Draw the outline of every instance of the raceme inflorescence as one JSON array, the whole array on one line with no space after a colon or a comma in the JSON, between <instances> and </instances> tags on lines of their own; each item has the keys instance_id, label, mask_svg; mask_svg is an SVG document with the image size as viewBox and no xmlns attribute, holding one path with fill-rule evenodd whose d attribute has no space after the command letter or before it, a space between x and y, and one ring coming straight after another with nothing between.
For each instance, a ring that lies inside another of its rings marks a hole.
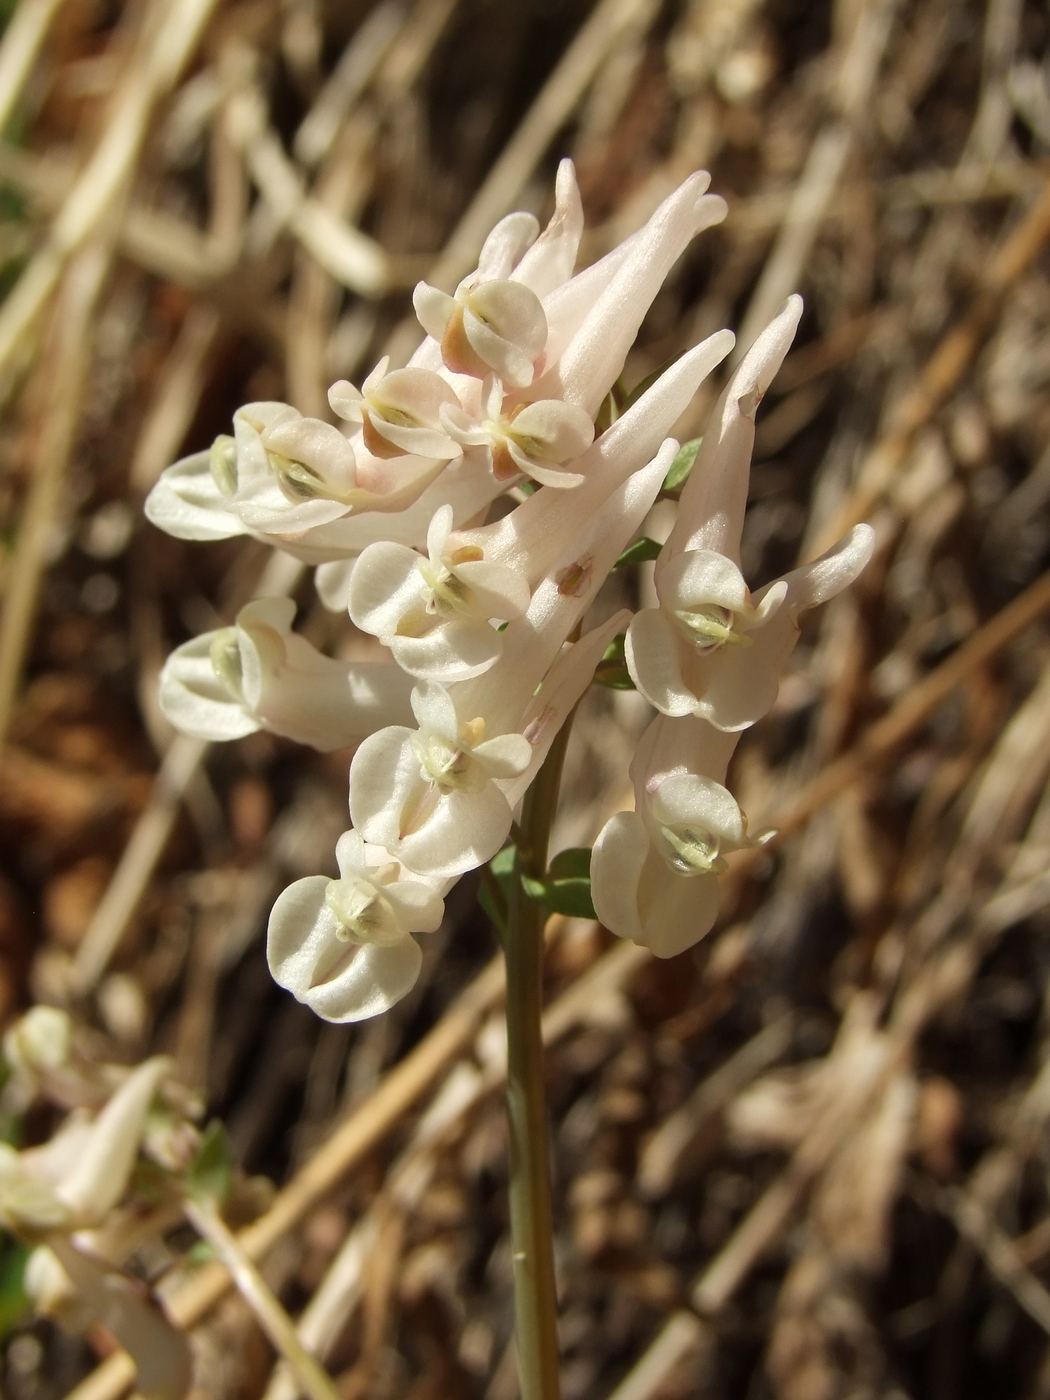
<instances>
[{"instance_id":1,"label":"raceme inflorescence","mask_svg":"<svg viewBox=\"0 0 1050 1400\"><path fill-rule=\"evenodd\" d=\"M681 492L675 524L654 565L657 605L579 633L595 596L683 458L668 432L735 342L728 329L707 338L630 397L617 381L643 318L671 268L694 236L724 218L727 207L698 172L666 199L644 227L590 267L573 275L584 219L572 164L559 168L554 215L543 233L531 214L511 213L491 231L474 272L451 295L421 282L412 299L426 338L404 369L382 360L359 387L340 381L328 393L338 427L276 402L249 403L234 414L233 432L165 471L146 503L150 520L178 538L204 540L250 535L315 567L320 599L383 644L387 660L353 663L325 656L292 630L295 608L288 599L255 599L234 623L177 648L161 674L161 704L172 723L189 735L225 741L263 728L326 751L356 745L350 769L350 829L337 844L338 877L307 876L280 894L269 921L268 956L275 979L329 1021L353 1021L385 1011L413 986L422 960L416 936L437 929L450 885L497 854L509 837L518 807L564 723L617 639L632 682L657 712L630 764L636 810L614 815L596 841L589 869L594 910L609 929L667 958L696 943L714 924L726 854L761 842L724 783L740 733L770 711L804 611L834 596L858 575L873 551L872 529L859 525L823 557L751 593L741 573L740 544L758 404L792 343L803 305L793 296L745 354L717 404Z\"/></svg>"}]
</instances>

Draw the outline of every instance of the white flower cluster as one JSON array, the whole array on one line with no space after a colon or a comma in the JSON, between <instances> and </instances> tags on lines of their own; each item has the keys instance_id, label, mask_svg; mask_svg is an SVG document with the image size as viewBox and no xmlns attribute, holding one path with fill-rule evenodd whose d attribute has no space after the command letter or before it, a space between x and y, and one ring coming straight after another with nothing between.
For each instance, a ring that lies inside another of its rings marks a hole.
<instances>
[{"instance_id":1,"label":"white flower cluster","mask_svg":"<svg viewBox=\"0 0 1050 1400\"><path fill-rule=\"evenodd\" d=\"M142 1216L142 1203L122 1206L142 1147L150 1137L154 1163L186 1154L198 1135L162 1102L174 1065L166 1056L152 1057L130 1071L79 1060L74 1052L71 1020L65 1011L37 1005L6 1031L2 1056L10 1076L4 1087L4 1107L23 1113L38 1098L71 1109L48 1142L19 1151L0 1142L0 1225L31 1247L23 1279L26 1296L37 1315L54 1317L75 1333L101 1321L136 1360L139 1392L165 1400L177 1400L188 1391L191 1354L184 1335L170 1323L140 1282L122 1270L120 1261L133 1251Z\"/></svg>"},{"instance_id":2,"label":"white flower cluster","mask_svg":"<svg viewBox=\"0 0 1050 1400\"><path fill-rule=\"evenodd\" d=\"M679 445L665 435L735 342L729 330L717 333L678 359L599 434L595 427L643 319L669 271L693 236L726 215L703 172L689 178L634 236L574 277L583 217L572 164L559 167L555 214L542 234L531 215L510 214L488 236L476 269L451 296L422 283L413 302L427 336L406 368L392 370L384 359L359 388L340 381L328 393L340 429L277 403L251 403L235 413L233 434L167 470L146 503L151 521L180 538L216 539L248 533L316 566L319 595L389 649L390 661L356 665L329 659L290 631L295 607L285 600L256 600L235 623L177 649L163 671L160 702L183 731L217 741L264 728L327 750L357 744L350 770L350 830L338 845L339 878L300 879L279 897L270 921L268 953L275 979L329 1020L350 1021L378 1013L406 994L422 960L414 934L436 929L451 882L496 855L511 831L513 813L611 641L627 627L626 660L635 685L660 712L633 759L637 811L612 818L595 847L591 878L595 908L608 927L667 957L703 937L715 918L723 853L750 843L743 815L722 783L737 735L771 707L802 609L829 598L857 575L871 552L871 531L861 526L825 558L750 596L738 563L756 406L794 336L802 302L793 297L745 358L719 404L682 495L677 523L655 566L660 608L617 617L570 642L598 590L657 498ZM486 523L496 498L509 495L514 506Z\"/></svg>"}]
</instances>

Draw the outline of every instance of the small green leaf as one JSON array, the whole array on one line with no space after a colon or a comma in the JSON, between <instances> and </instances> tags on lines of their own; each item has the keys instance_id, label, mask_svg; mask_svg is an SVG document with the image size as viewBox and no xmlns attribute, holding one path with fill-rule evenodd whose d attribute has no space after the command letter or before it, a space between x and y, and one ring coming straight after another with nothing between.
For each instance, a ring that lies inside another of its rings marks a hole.
<instances>
[{"instance_id":1,"label":"small green leaf","mask_svg":"<svg viewBox=\"0 0 1050 1400\"><path fill-rule=\"evenodd\" d=\"M234 1165L231 1147L224 1125L218 1119L213 1119L208 1124L201 1136L195 1157L187 1175L187 1189L190 1195L196 1198L222 1203L228 1196L233 1184Z\"/></svg>"},{"instance_id":2,"label":"small green leaf","mask_svg":"<svg viewBox=\"0 0 1050 1400\"><path fill-rule=\"evenodd\" d=\"M701 437L687 441L681 445L672 462L664 481L662 489L665 492L673 492L678 490L683 486L693 467L702 442Z\"/></svg>"},{"instance_id":3,"label":"small green leaf","mask_svg":"<svg viewBox=\"0 0 1050 1400\"><path fill-rule=\"evenodd\" d=\"M567 848L558 853L551 861L548 872L549 878L555 881L578 879L589 879L592 850L588 847L582 848Z\"/></svg>"},{"instance_id":4,"label":"small green leaf","mask_svg":"<svg viewBox=\"0 0 1050 1400\"><path fill-rule=\"evenodd\" d=\"M585 880L574 880L553 882L548 888L544 903L551 912L573 917L594 919L596 915L591 896L590 882L589 878Z\"/></svg>"},{"instance_id":5,"label":"small green leaf","mask_svg":"<svg viewBox=\"0 0 1050 1400\"><path fill-rule=\"evenodd\" d=\"M625 658L625 634L618 634L608 646L595 671L594 679L595 683L614 689L631 690L636 689L627 668Z\"/></svg>"},{"instance_id":6,"label":"small green leaf","mask_svg":"<svg viewBox=\"0 0 1050 1400\"><path fill-rule=\"evenodd\" d=\"M544 906L550 913L560 913L571 917L596 918L590 891L590 850L586 848L571 848L559 853L552 861L545 877L538 879L522 874L522 885L527 895Z\"/></svg>"},{"instance_id":7,"label":"small green leaf","mask_svg":"<svg viewBox=\"0 0 1050 1400\"><path fill-rule=\"evenodd\" d=\"M662 547L658 542L648 537L642 537L626 548L613 566L614 570L643 562L654 560L658 557Z\"/></svg>"}]
</instances>

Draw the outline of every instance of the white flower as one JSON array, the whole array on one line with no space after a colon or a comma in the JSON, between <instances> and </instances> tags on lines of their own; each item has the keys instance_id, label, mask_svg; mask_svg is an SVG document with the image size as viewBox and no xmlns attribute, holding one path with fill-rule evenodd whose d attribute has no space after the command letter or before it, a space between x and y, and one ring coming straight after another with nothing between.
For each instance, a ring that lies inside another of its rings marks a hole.
<instances>
[{"instance_id":1,"label":"white flower","mask_svg":"<svg viewBox=\"0 0 1050 1400\"><path fill-rule=\"evenodd\" d=\"M209 454L212 475L221 497L247 528L265 533L299 531L336 519L348 512L357 484L357 463L352 445L338 430L318 420L306 419L287 404L276 403L252 403L237 410L233 418L234 437L219 436Z\"/></svg>"},{"instance_id":2,"label":"white flower","mask_svg":"<svg viewBox=\"0 0 1050 1400\"><path fill-rule=\"evenodd\" d=\"M166 716L181 732L213 741L229 740L264 729L327 751L351 745L393 719L409 717L410 680L396 665L386 662L341 662L325 656L291 630L296 605L289 599L258 599L242 608L234 626L207 633L179 647L167 660L160 678L160 704Z\"/></svg>"},{"instance_id":3,"label":"white flower","mask_svg":"<svg viewBox=\"0 0 1050 1400\"><path fill-rule=\"evenodd\" d=\"M487 557L488 528L450 536L451 512L447 506L434 517L428 541L429 559L395 544L376 544L364 552L354 568L349 589L350 614L357 626L380 637L407 672L446 683L468 680L490 670L509 642L515 648L519 634L536 641L534 624L502 634L489 625L489 619L521 619L529 605L531 589L540 570L550 576L549 590L560 600L559 614L580 614L581 582L589 599L615 561L610 542L627 542L659 488L678 444L669 439L648 467L631 475L604 499L592 490L568 521L550 499L563 493L548 493L551 510L531 510L529 526L507 538L497 525L493 551L502 547L506 563ZM548 619L542 628L546 641L539 670L531 672L530 689L538 684L573 623L557 624ZM525 511L544 494L542 490L511 514ZM581 575L572 583L573 569Z\"/></svg>"},{"instance_id":4,"label":"white flower","mask_svg":"<svg viewBox=\"0 0 1050 1400\"><path fill-rule=\"evenodd\" d=\"M547 573L535 586L526 613L508 624L502 635L502 650L499 662L489 670L455 688L457 706L465 713L484 715L492 733L517 728L524 706L546 677L566 639L585 614L619 556L637 530L659 492L677 444L669 439L648 465L630 475L598 508L576 519L576 527L561 554L551 562Z\"/></svg>"},{"instance_id":5,"label":"white flower","mask_svg":"<svg viewBox=\"0 0 1050 1400\"><path fill-rule=\"evenodd\" d=\"M522 387L532 383L535 363L542 353L547 336L547 322L538 296L523 284L503 278L482 279L477 273L461 282L454 297L420 281L412 297L418 320L430 336L440 344L443 361L450 371L483 379L493 372L507 386Z\"/></svg>"},{"instance_id":6,"label":"white flower","mask_svg":"<svg viewBox=\"0 0 1050 1400\"><path fill-rule=\"evenodd\" d=\"M764 587L752 600L739 569L729 557L704 548L675 555L657 577L657 591L661 607L637 612L628 630L625 651L629 672L641 694L662 713L669 716L698 715L720 729L733 731L745 728L767 713L777 698L780 677L799 635L798 617L803 610L825 602L848 586L868 563L874 546L874 531L861 524L821 558Z\"/></svg>"},{"instance_id":7,"label":"white flower","mask_svg":"<svg viewBox=\"0 0 1050 1400\"><path fill-rule=\"evenodd\" d=\"M630 769L635 789L635 812L620 812L607 823L595 844L591 864L592 897L598 918L611 931L648 947L658 957L671 957L693 945L709 931L719 913L718 875L726 868L725 856L731 851L763 843L772 832L748 836L746 819L722 781L739 736L722 733L694 718L670 719L658 716L641 739Z\"/></svg>"},{"instance_id":8,"label":"white flower","mask_svg":"<svg viewBox=\"0 0 1050 1400\"><path fill-rule=\"evenodd\" d=\"M503 843L511 823L511 809L496 780L516 777L529 767L533 750L521 733L487 733L483 715L462 720L448 691L429 681L413 690L412 701L418 728L389 727L365 740L355 755L350 769L350 810L354 825L367 839L395 853L408 869L434 879L457 875L490 859Z\"/></svg>"},{"instance_id":9,"label":"white flower","mask_svg":"<svg viewBox=\"0 0 1050 1400\"><path fill-rule=\"evenodd\" d=\"M154 1057L131 1071L91 1123L76 1115L69 1117L56 1136L41 1147L20 1152L0 1143L0 1220L17 1233L31 1238L54 1230L70 1231L100 1224L124 1194L138 1152L148 1110L161 1083L171 1074L172 1064L167 1057Z\"/></svg>"},{"instance_id":10,"label":"white flower","mask_svg":"<svg viewBox=\"0 0 1050 1400\"><path fill-rule=\"evenodd\" d=\"M512 280L522 283L542 298L569 280L573 272L584 223L582 206L573 163L566 158L559 163L555 185L555 210L545 230L515 262L513 270L508 273Z\"/></svg>"},{"instance_id":11,"label":"white flower","mask_svg":"<svg viewBox=\"0 0 1050 1400\"><path fill-rule=\"evenodd\" d=\"M218 539L250 533L312 562L341 557L349 551L339 543L317 546L306 537L356 514L398 512L410 507L445 468L445 461L399 454L388 461L369 452L359 434L356 445L329 423L304 417L285 403L252 403L235 412L233 436L221 435L209 451L184 458L162 473L146 502L146 515L156 526L181 539ZM380 525L367 538L377 537Z\"/></svg>"},{"instance_id":12,"label":"white flower","mask_svg":"<svg viewBox=\"0 0 1050 1400\"><path fill-rule=\"evenodd\" d=\"M269 539L282 549L309 563L319 564L352 562L369 545L376 542L394 542L423 549L434 514L444 505L452 506L454 521L460 525L481 515L505 489L505 483L495 481L483 455L471 453L442 474L410 505L401 510L390 512L371 511L345 517L293 539ZM342 611L346 606L345 594L336 609Z\"/></svg>"},{"instance_id":13,"label":"white flower","mask_svg":"<svg viewBox=\"0 0 1050 1400\"><path fill-rule=\"evenodd\" d=\"M3 1049L4 1057L12 1071L33 1085L47 1080L68 1064L72 1045L72 1022L68 1013L62 1009L44 1005L35 1005L8 1028L3 1037Z\"/></svg>"},{"instance_id":14,"label":"white flower","mask_svg":"<svg viewBox=\"0 0 1050 1400\"><path fill-rule=\"evenodd\" d=\"M671 957L696 943L713 927L719 908L718 876L726 869L725 854L756 843L748 838L744 817L728 789L700 775L682 774L667 777L648 797L643 813L622 812L608 821L595 844L591 863L592 895L599 920L613 932L648 947L657 957Z\"/></svg>"},{"instance_id":15,"label":"white flower","mask_svg":"<svg viewBox=\"0 0 1050 1400\"><path fill-rule=\"evenodd\" d=\"M227 539L251 533L242 521L227 505L227 498L216 482L211 463L211 451L202 451L181 459L163 472L149 493L144 506L145 514L152 524L175 538L204 541Z\"/></svg>"},{"instance_id":16,"label":"white flower","mask_svg":"<svg viewBox=\"0 0 1050 1400\"><path fill-rule=\"evenodd\" d=\"M380 637L410 673L450 683L485 671L502 651L503 638L486 624L489 619L507 620L523 611L532 589L571 557L578 560L585 551L581 543L617 491L647 463L658 489L678 446L673 440L660 441L688 404L697 387L732 347L733 336L724 330L681 357L576 461L584 482L571 492L542 488L502 518L489 525L447 533L448 507L431 521L428 562L394 542L377 543L363 552L349 579L341 566L326 566L317 579L329 606L336 607L349 596L350 614L357 626ZM449 587L443 596L429 587L423 574L428 570ZM606 519L616 532L616 516L631 497L628 493Z\"/></svg>"},{"instance_id":17,"label":"white flower","mask_svg":"<svg viewBox=\"0 0 1050 1400\"><path fill-rule=\"evenodd\" d=\"M527 611L505 628L501 658L488 670L447 690L433 683L416 687L412 699L419 730L399 726L383 730L362 742L350 767L350 807L353 824L366 838L394 852L407 867L431 879L452 877L485 862L500 848L510 827L512 807L520 800L565 718L588 684L602 651L624 619L620 614L563 652L563 645L659 492L674 445L672 441L652 464L631 476L581 528L573 547L534 591Z\"/></svg>"},{"instance_id":18,"label":"white flower","mask_svg":"<svg viewBox=\"0 0 1050 1400\"><path fill-rule=\"evenodd\" d=\"M364 447L378 458L389 458L409 454L429 459L447 461L460 455L461 448L441 427L441 408L460 408L459 401L450 385L438 374L426 369L411 367L388 372L389 357L384 357L365 380L360 391L346 381L339 381L330 388L328 398L333 409L342 419L361 424Z\"/></svg>"},{"instance_id":19,"label":"white flower","mask_svg":"<svg viewBox=\"0 0 1050 1400\"><path fill-rule=\"evenodd\" d=\"M695 235L725 218L727 206L720 197L705 195L711 176L701 171L688 178L655 212L645 226L611 253L553 291L543 301L547 329L541 373L518 396L523 400L562 399L582 409L592 419L618 376L647 311L670 270Z\"/></svg>"},{"instance_id":20,"label":"white flower","mask_svg":"<svg viewBox=\"0 0 1050 1400\"><path fill-rule=\"evenodd\" d=\"M725 730L742 730L768 712L775 701L781 672L796 642L800 611L828 600L852 582L870 558L875 537L868 526L859 526L821 559L767 585L752 599L739 568L741 534L746 504L756 409L791 344L802 310L801 298L791 297L747 353L715 409L683 492L675 525L655 564L655 584L661 607L638 612L629 629L625 648L628 668L639 691L665 716L696 715Z\"/></svg>"},{"instance_id":21,"label":"white flower","mask_svg":"<svg viewBox=\"0 0 1050 1400\"><path fill-rule=\"evenodd\" d=\"M436 931L443 916L443 901L430 886L405 876L402 865L381 848L367 843L355 829L344 834L337 845L338 880L316 875L297 881L278 896L268 926L267 955L273 978L324 1019L335 1022L352 1022L382 1013L407 994L418 978L422 955L412 933Z\"/></svg>"},{"instance_id":22,"label":"white flower","mask_svg":"<svg viewBox=\"0 0 1050 1400\"><path fill-rule=\"evenodd\" d=\"M732 332L720 331L686 353L667 370L572 465L583 481L571 492L542 488L497 521L484 526L458 529L450 539L450 547L480 547L484 560L512 567L528 579L531 588L554 568L559 557L569 553L609 498L634 474L660 457L667 471L677 446L666 434L686 408L700 384L733 347Z\"/></svg>"},{"instance_id":23,"label":"white flower","mask_svg":"<svg viewBox=\"0 0 1050 1400\"><path fill-rule=\"evenodd\" d=\"M408 870L430 881L448 881L489 860L503 844L511 827L512 813L538 771L559 729L591 680L596 665L616 631L623 627L626 614L620 613L560 653L539 687L522 692L506 687L504 707L492 706L497 722L490 725L477 707L484 699L466 683L448 691L433 682L419 686L412 696L419 727L385 729L364 742L355 755L350 770L350 810L355 826L366 838L391 850Z\"/></svg>"},{"instance_id":24,"label":"white flower","mask_svg":"<svg viewBox=\"0 0 1050 1400\"><path fill-rule=\"evenodd\" d=\"M408 674L448 682L469 678L492 666L501 651L501 638L488 619L508 620L521 615L529 604L529 584L514 570L484 560L482 550L476 545L448 546L453 520L452 506L445 505L435 515L427 535L428 558L396 543L379 542L368 547L359 558L350 577L349 613L356 626L378 637L390 648L395 660Z\"/></svg>"},{"instance_id":25,"label":"white flower","mask_svg":"<svg viewBox=\"0 0 1050 1400\"><path fill-rule=\"evenodd\" d=\"M577 487L585 478L578 471L566 470L565 466L587 450L594 438L594 426L589 415L579 408L556 399L514 404L505 415L502 410L504 395L500 381L494 380L488 396L485 418L478 423L454 408L442 410L442 422L447 431L464 448L486 448L495 478L506 483L524 474L544 485L561 488Z\"/></svg>"},{"instance_id":26,"label":"white flower","mask_svg":"<svg viewBox=\"0 0 1050 1400\"><path fill-rule=\"evenodd\" d=\"M657 574L675 557L686 550L707 549L726 555L740 565L740 543L747 497L757 409L792 343L803 309L802 298L794 294L749 348L713 410L691 472L682 491L676 521L657 565Z\"/></svg>"}]
</instances>

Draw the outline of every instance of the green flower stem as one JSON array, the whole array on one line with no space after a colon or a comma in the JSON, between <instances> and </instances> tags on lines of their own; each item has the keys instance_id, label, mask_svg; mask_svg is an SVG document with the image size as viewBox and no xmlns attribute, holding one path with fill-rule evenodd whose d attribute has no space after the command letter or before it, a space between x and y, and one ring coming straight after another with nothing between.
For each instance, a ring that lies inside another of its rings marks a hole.
<instances>
[{"instance_id":1,"label":"green flower stem","mask_svg":"<svg viewBox=\"0 0 1050 1400\"><path fill-rule=\"evenodd\" d=\"M525 801L509 901L505 954L506 958L508 1065L507 1094L509 1127L510 1209L521 1400L559 1400L560 1388L549 1149L541 1026L544 909L525 895L520 878L522 874L541 879L546 870L550 833L557 805L562 768L572 719L571 714L559 733Z\"/></svg>"}]
</instances>

